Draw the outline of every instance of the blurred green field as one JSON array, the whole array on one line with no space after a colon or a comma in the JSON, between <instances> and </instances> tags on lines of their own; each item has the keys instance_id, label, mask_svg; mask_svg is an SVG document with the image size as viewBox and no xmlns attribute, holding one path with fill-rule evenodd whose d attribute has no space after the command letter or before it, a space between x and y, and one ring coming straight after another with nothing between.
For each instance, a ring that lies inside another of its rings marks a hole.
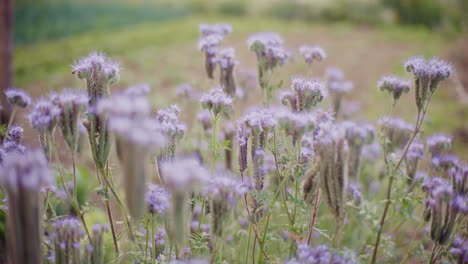
<instances>
[{"instance_id":1,"label":"blurred green field","mask_svg":"<svg viewBox=\"0 0 468 264\"><path fill-rule=\"evenodd\" d=\"M106 52L112 58L121 62L122 69L121 80L113 89L120 89L129 85L145 82L153 87L153 98L156 106L161 107L176 102L175 87L184 82L191 83L197 90L208 90L212 85L204 75L203 56L197 49L198 23L223 21L232 24L235 32L227 38L223 45L236 47L236 55L240 62L237 73L240 79L243 72L255 70L255 56L248 51L245 40L252 33L269 30L281 32L288 48L296 53L296 59L278 71L274 81L284 80L287 86L291 75L308 75L322 77L326 66L337 66L344 70L348 78L355 83L355 90L348 96L347 100L359 102L362 108L358 118L374 121L389 112L390 104L387 96L380 93L376 88L376 82L382 75L394 73L404 75L402 63L406 58L414 55L439 56L443 57L448 55L452 42L446 40L438 33L421 28L390 26L371 28L345 23L306 23L299 21L286 21L262 18L223 17L219 16L203 17L198 16L163 22L146 23L107 32L88 32L57 40L45 41L38 44L17 47L14 54L15 86L25 88L35 96L42 95L48 90L57 90L67 87L84 88L84 84L72 76L70 65L77 59L95 50ZM457 135L468 122L468 106L458 101L454 80L450 80L438 91L430 108L426 133L445 132ZM321 64L308 68L298 56L297 49L301 44L320 44L327 50L329 57ZM407 95L399 104L396 113L411 122L414 118L415 108L412 95ZM466 138L455 136L455 151L463 157L468 157ZM260 102L259 92L256 87L245 87L250 95L250 100Z\"/></svg>"}]
</instances>

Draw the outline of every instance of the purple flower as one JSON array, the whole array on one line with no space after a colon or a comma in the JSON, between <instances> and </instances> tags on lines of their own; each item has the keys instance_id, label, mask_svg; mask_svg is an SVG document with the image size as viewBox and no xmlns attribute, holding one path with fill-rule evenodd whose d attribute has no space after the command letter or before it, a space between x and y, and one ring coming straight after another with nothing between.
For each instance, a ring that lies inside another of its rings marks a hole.
<instances>
[{"instance_id":1,"label":"purple flower","mask_svg":"<svg viewBox=\"0 0 468 264\"><path fill-rule=\"evenodd\" d=\"M433 134L433 135L427 138L427 144L429 151L433 157L439 155L444 151L447 151L451 149L452 145L452 138L444 134Z\"/></svg>"},{"instance_id":2,"label":"purple flower","mask_svg":"<svg viewBox=\"0 0 468 264\"><path fill-rule=\"evenodd\" d=\"M4 91L4 92L10 104L15 105L16 105L22 108L26 108L31 102L31 99L28 93L21 89L11 88L8 89Z\"/></svg>"},{"instance_id":3,"label":"purple flower","mask_svg":"<svg viewBox=\"0 0 468 264\"><path fill-rule=\"evenodd\" d=\"M107 58L105 54L101 52L91 52L88 56L81 59L76 62L72 65L73 71L72 73L76 74L80 79L86 79L90 81L96 82L97 85L103 85L103 83L97 84L101 82L110 83L114 83L118 81L120 69L120 65ZM100 93L102 91L89 91L92 98L94 92Z\"/></svg>"},{"instance_id":4,"label":"purple flower","mask_svg":"<svg viewBox=\"0 0 468 264\"><path fill-rule=\"evenodd\" d=\"M352 183L348 185L348 198L349 200L354 202L357 205L361 204L362 200L362 196L361 191L360 192L361 187L359 183Z\"/></svg>"},{"instance_id":5,"label":"purple flower","mask_svg":"<svg viewBox=\"0 0 468 264\"><path fill-rule=\"evenodd\" d=\"M288 264L355 264L357 263L354 256L348 256L340 254L334 252L325 245L319 245L313 248L312 248L306 243L299 243L297 246L297 250L296 257L288 262Z\"/></svg>"},{"instance_id":6,"label":"purple flower","mask_svg":"<svg viewBox=\"0 0 468 264\"><path fill-rule=\"evenodd\" d=\"M456 155L452 154L445 154L447 155L436 156L431 159L433 166L438 170L443 170L447 171L456 166L459 164L459 159Z\"/></svg>"},{"instance_id":7,"label":"purple flower","mask_svg":"<svg viewBox=\"0 0 468 264\"><path fill-rule=\"evenodd\" d=\"M410 82L407 80L394 75L390 75L388 76L383 76L378 82L378 89L381 91L386 91L392 95L394 102L398 101L398 100L401 96L404 93L408 93L410 89Z\"/></svg>"},{"instance_id":8,"label":"purple flower","mask_svg":"<svg viewBox=\"0 0 468 264\"><path fill-rule=\"evenodd\" d=\"M203 94L200 100L201 103L203 108L212 111L213 115L216 116L221 113L229 112L231 110L232 104L232 97L223 92L223 90L219 88L214 88L207 93Z\"/></svg>"},{"instance_id":9,"label":"purple flower","mask_svg":"<svg viewBox=\"0 0 468 264\"><path fill-rule=\"evenodd\" d=\"M162 150L159 158L170 159L174 157L177 145L184 135L187 129L186 124L179 120L180 108L176 105L171 105L170 107L163 109L158 110L156 118L159 122L159 124L163 133L167 138L169 142L166 147Z\"/></svg>"},{"instance_id":10,"label":"purple flower","mask_svg":"<svg viewBox=\"0 0 468 264\"><path fill-rule=\"evenodd\" d=\"M318 46L310 46L304 45L299 48L299 50L300 54L304 57L305 61L309 64L311 64L315 61L320 61L324 60L327 56L326 52L325 51L322 47Z\"/></svg>"},{"instance_id":11,"label":"purple flower","mask_svg":"<svg viewBox=\"0 0 468 264\"><path fill-rule=\"evenodd\" d=\"M179 85L176 90L176 95L180 97L187 98L191 100L197 99L198 95L191 85L186 83L182 83L184 84Z\"/></svg>"},{"instance_id":12,"label":"purple flower","mask_svg":"<svg viewBox=\"0 0 468 264\"><path fill-rule=\"evenodd\" d=\"M227 48L220 51L218 61L221 70L220 77L220 81L221 85L224 89L225 92L231 96L236 96L236 85L233 74L235 65L237 65L239 62L235 60L235 50L232 48Z\"/></svg>"},{"instance_id":13,"label":"purple flower","mask_svg":"<svg viewBox=\"0 0 468 264\"><path fill-rule=\"evenodd\" d=\"M390 140L388 148L390 152L398 148L402 148L405 146L411 135L411 133L414 129L414 125L407 122L399 118L394 117L392 118L385 116L378 121L378 124L383 127L385 127L386 137Z\"/></svg>"},{"instance_id":14,"label":"purple flower","mask_svg":"<svg viewBox=\"0 0 468 264\"><path fill-rule=\"evenodd\" d=\"M123 95L134 97L146 96L151 92L151 88L148 84L144 83L140 83L132 86L130 86L123 91Z\"/></svg>"},{"instance_id":15,"label":"purple flower","mask_svg":"<svg viewBox=\"0 0 468 264\"><path fill-rule=\"evenodd\" d=\"M148 205L150 213L154 214L155 213L162 215L164 215L165 211L169 208L170 204L170 196L168 192L162 187L156 184L155 184L148 186L148 191L147 191L145 200Z\"/></svg>"},{"instance_id":16,"label":"purple flower","mask_svg":"<svg viewBox=\"0 0 468 264\"><path fill-rule=\"evenodd\" d=\"M81 245L80 240L85 234L81 227L81 223L78 219L71 217L66 217L54 221L51 225L51 230L49 235L55 247L55 251L60 254L56 254L56 262L60 262L60 257L62 256L67 259L79 259L80 257Z\"/></svg>"},{"instance_id":17,"label":"purple flower","mask_svg":"<svg viewBox=\"0 0 468 264\"><path fill-rule=\"evenodd\" d=\"M8 140L9 140L13 141L17 143L21 143L23 138L24 129L21 127L16 125L12 125L14 126L11 126L8 132Z\"/></svg>"},{"instance_id":18,"label":"purple flower","mask_svg":"<svg viewBox=\"0 0 468 264\"><path fill-rule=\"evenodd\" d=\"M54 104L50 101L45 99L41 99L35 103L33 107L28 116L28 118L33 128L37 129L40 133L51 133L57 123L57 122L60 117L61 109Z\"/></svg>"},{"instance_id":19,"label":"purple flower","mask_svg":"<svg viewBox=\"0 0 468 264\"><path fill-rule=\"evenodd\" d=\"M199 30L202 37L208 36L211 35L218 35L223 36L227 35L232 32L232 27L230 24L222 23L219 23L215 24L200 24L199 26Z\"/></svg>"},{"instance_id":20,"label":"purple flower","mask_svg":"<svg viewBox=\"0 0 468 264\"><path fill-rule=\"evenodd\" d=\"M167 187L172 191L178 191L186 192L195 188L201 183L205 181L207 174L207 170L203 167L200 164L197 160L193 159L185 158L187 159L176 159L175 161L162 163L160 167L162 176Z\"/></svg>"},{"instance_id":21,"label":"purple flower","mask_svg":"<svg viewBox=\"0 0 468 264\"><path fill-rule=\"evenodd\" d=\"M309 112L328 95L328 94L323 83L316 80L310 80L298 77L292 77L292 84L290 90L284 92L280 97L281 100L284 105L289 105L293 112L302 112L304 111Z\"/></svg>"},{"instance_id":22,"label":"purple flower","mask_svg":"<svg viewBox=\"0 0 468 264\"><path fill-rule=\"evenodd\" d=\"M314 115L304 112L295 113L288 110L283 111L282 109L278 109L275 113L275 117L277 121L280 128L284 129L287 135L291 136L293 140L293 144L295 145L297 140L301 138L304 134L314 129L315 127L315 120Z\"/></svg>"}]
</instances>

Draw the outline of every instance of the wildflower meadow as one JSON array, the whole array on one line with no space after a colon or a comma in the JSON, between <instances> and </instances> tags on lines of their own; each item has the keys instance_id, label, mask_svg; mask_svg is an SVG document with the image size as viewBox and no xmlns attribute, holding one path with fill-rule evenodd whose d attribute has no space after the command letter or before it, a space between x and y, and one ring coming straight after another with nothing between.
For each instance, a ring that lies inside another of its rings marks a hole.
<instances>
[{"instance_id":1,"label":"wildflower meadow","mask_svg":"<svg viewBox=\"0 0 468 264\"><path fill-rule=\"evenodd\" d=\"M121 64L117 60L101 51L90 51L70 62L69 72L79 83L79 87L58 89L33 97L24 90L12 87L4 92L9 104L0 107L13 109L9 122L0 127L0 222L4 224L5 245L0 254L10 264L197 263L277 263L300 264L406 263L468 263L468 163L453 153L453 135L426 132L433 99L451 85L445 83L457 70L448 60L414 54L401 63L397 72L386 72L372 87L387 99L380 107L388 112L375 123L354 116L358 106L345 98L357 88L339 65L327 65L324 75L315 68L328 60L328 50L317 43L302 43L293 49L286 38L275 32L252 32L242 45L249 53L254 71L244 72L241 66L248 63L238 59L228 37L237 29L228 23L199 24L197 55L198 66L206 85L202 87L189 82L174 87L175 99L159 98L166 107L156 108L149 94L158 94L158 88L146 84L144 78L124 89L114 89L127 69L138 66ZM36 145L24 141L24 129L14 120L27 119ZM282 69L293 62L299 65L292 76L277 78ZM399 117L395 110L410 102L411 119Z\"/></svg>"}]
</instances>

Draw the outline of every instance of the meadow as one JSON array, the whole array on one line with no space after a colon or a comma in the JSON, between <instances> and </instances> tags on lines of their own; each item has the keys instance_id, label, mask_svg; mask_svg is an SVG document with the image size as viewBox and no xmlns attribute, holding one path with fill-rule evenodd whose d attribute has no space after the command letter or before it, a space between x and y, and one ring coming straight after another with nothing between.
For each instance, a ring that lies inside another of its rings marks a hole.
<instances>
[{"instance_id":1,"label":"meadow","mask_svg":"<svg viewBox=\"0 0 468 264\"><path fill-rule=\"evenodd\" d=\"M66 37L17 46L14 53L15 86L24 89L29 95L13 90L10 101L16 110L17 123L3 126L3 149L0 178L4 198L1 211L6 257L12 263L411 263L466 263L467 160L465 129L468 109L462 93L455 88L459 83L457 65L449 62L455 44L437 32L418 27L381 26L372 27L341 22L324 23L213 15L209 16L187 16L167 21L143 22L127 27L77 33Z\"/></svg>"}]
</instances>

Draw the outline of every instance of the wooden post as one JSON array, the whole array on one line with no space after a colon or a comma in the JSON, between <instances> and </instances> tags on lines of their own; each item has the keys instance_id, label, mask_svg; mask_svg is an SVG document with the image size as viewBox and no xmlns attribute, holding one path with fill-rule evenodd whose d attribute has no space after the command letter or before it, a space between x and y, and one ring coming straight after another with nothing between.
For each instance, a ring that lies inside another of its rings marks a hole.
<instances>
[{"instance_id":1,"label":"wooden post","mask_svg":"<svg viewBox=\"0 0 468 264\"><path fill-rule=\"evenodd\" d=\"M11 107L7 101L4 92L7 88L11 87L12 83L13 70L12 67L13 39L13 0L0 0L0 104L4 109L0 111L0 124L4 124L8 122L9 117L11 113Z\"/></svg>"}]
</instances>

